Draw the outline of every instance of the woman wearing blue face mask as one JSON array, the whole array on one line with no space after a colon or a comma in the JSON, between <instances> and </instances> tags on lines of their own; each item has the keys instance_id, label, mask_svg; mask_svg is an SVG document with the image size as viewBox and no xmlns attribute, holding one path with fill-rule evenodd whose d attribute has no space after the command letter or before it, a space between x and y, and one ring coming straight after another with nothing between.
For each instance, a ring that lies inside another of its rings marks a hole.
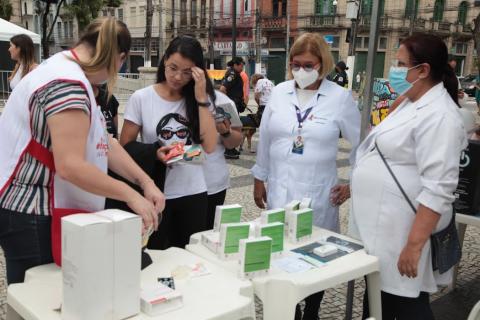
<instances>
[{"instance_id":1,"label":"woman wearing blue face mask","mask_svg":"<svg viewBox=\"0 0 480 320\"><path fill-rule=\"evenodd\" d=\"M429 293L436 292L438 284L447 284L451 279L451 270L441 274L433 270L430 243L430 234L445 229L452 217L452 204L458 179L460 153L467 145L466 135L457 104L457 78L447 63L448 53L445 43L435 35L419 34L405 39L397 52L395 65L390 69L389 80L394 90L404 97L404 101L383 121L374 128L358 148L355 166L352 171L351 186L352 201L351 220L351 233L360 237L368 253L379 257L382 294L382 309L383 319L433 319L429 301Z\"/></svg>"},{"instance_id":2,"label":"woman wearing blue face mask","mask_svg":"<svg viewBox=\"0 0 480 320\"><path fill-rule=\"evenodd\" d=\"M338 218L338 208L349 196L349 188L348 184L338 185L336 160L340 132L351 144L354 150L359 142L360 122L360 114L350 92L325 78L332 70L334 63L328 46L319 34L307 33L299 37L292 46L289 57L290 63L289 73L291 80L283 82L274 88L263 113L260 128L260 138L256 165L251 169L255 178L254 197L257 207L269 209L283 207L289 202L307 197L312 199L311 206L314 212L314 225L335 231L339 231ZM303 313L298 306L294 319L317 320L323 292L307 297ZM353 163L353 150L349 160Z\"/></svg>"}]
</instances>

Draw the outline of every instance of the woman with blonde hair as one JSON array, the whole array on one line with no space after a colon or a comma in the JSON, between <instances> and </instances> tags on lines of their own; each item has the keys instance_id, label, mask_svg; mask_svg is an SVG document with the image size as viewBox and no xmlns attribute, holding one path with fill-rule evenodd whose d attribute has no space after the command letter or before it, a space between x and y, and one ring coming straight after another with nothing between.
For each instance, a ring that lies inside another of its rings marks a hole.
<instances>
[{"instance_id":1,"label":"woman with blonde hair","mask_svg":"<svg viewBox=\"0 0 480 320\"><path fill-rule=\"evenodd\" d=\"M321 36L313 33L307 33L300 36L292 46L289 56L290 65L289 74L293 80L286 81L276 86L273 90L262 117L256 165L251 169L255 179L254 186L254 199L259 208L274 208L283 207L290 201L307 197L312 199L312 207L314 211L314 225L335 231L339 231L338 216L338 208L349 196L349 186L338 184L336 160L338 151L338 142L340 133L352 144L351 163L359 140L360 124L360 114L350 92L340 87L326 78L333 68L334 62L328 46ZM307 297L303 316L304 320L317 319L323 292ZM298 306L295 319L302 319L301 312Z\"/></svg>"},{"instance_id":2,"label":"woman with blonde hair","mask_svg":"<svg viewBox=\"0 0 480 320\"><path fill-rule=\"evenodd\" d=\"M7 280L9 284L23 281L26 270L35 266L52 262L52 254L55 262L60 263L60 218L71 213L101 211L107 197L126 202L133 211L142 217L145 229L157 227L159 214L164 208L164 197L149 177L139 168L118 143L107 134L100 108L96 104L92 87L105 83L112 84L130 49L131 37L125 24L111 17L91 22L75 47L71 50L58 53L45 61L17 86L8 100L0 121L0 143L3 151L0 157L0 244L5 254L7 269ZM107 167L116 173L141 186L144 196L124 183L107 176Z\"/></svg>"},{"instance_id":3,"label":"woman with blonde hair","mask_svg":"<svg viewBox=\"0 0 480 320\"><path fill-rule=\"evenodd\" d=\"M34 57L34 45L32 39L28 35L24 34L14 35L10 40L10 46L8 50L10 54L12 60L16 61L16 64L11 74L8 78L9 83L12 90L20 81L24 77L35 68L37 67Z\"/></svg>"}]
</instances>

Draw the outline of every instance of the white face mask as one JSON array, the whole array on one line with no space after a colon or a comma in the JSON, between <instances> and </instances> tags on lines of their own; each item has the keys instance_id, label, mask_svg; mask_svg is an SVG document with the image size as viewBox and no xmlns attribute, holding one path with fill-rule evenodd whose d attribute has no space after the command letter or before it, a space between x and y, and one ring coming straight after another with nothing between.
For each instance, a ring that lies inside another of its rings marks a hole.
<instances>
[{"instance_id":1,"label":"white face mask","mask_svg":"<svg viewBox=\"0 0 480 320\"><path fill-rule=\"evenodd\" d=\"M318 70L315 69L311 71L305 71L303 67L299 69L301 70L296 71L292 70L293 77L300 88L303 89L307 87L317 81L319 77Z\"/></svg>"}]
</instances>

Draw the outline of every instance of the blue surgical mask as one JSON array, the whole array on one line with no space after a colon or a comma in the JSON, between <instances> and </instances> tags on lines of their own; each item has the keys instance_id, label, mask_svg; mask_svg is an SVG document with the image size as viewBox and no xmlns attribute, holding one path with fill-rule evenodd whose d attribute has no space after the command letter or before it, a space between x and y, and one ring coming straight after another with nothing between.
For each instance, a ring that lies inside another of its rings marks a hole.
<instances>
[{"instance_id":1,"label":"blue surgical mask","mask_svg":"<svg viewBox=\"0 0 480 320\"><path fill-rule=\"evenodd\" d=\"M419 79L416 80L412 83L408 82L407 79L408 71L417 67L418 65L411 68L403 67L397 67L391 66L389 73L389 82L394 91L400 96L408 92Z\"/></svg>"}]
</instances>

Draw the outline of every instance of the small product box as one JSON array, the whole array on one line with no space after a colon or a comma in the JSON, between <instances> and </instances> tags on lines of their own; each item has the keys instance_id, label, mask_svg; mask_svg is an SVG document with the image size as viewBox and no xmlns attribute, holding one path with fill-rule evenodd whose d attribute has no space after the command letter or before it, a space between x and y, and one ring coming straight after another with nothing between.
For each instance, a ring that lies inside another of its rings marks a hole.
<instances>
[{"instance_id":1,"label":"small product box","mask_svg":"<svg viewBox=\"0 0 480 320\"><path fill-rule=\"evenodd\" d=\"M239 223L241 220L242 210L242 206L238 204L234 204L232 205L222 205L216 207L214 223L214 231L220 231L220 225L226 223Z\"/></svg>"},{"instance_id":2,"label":"small product box","mask_svg":"<svg viewBox=\"0 0 480 320\"><path fill-rule=\"evenodd\" d=\"M202 234L201 237L201 243L211 251L216 254L218 253L218 250L220 246L220 233L218 232L210 231L212 232L207 232Z\"/></svg>"},{"instance_id":3,"label":"small product box","mask_svg":"<svg viewBox=\"0 0 480 320\"><path fill-rule=\"evenodd\" d=\"M182 295L180 292L160 283L154 286L142 289L141 296L141 311L150 316L156 316L179 309L183 306L183 300Z\"/></svg>"},{"instance_id":4,"label":"small product box","mask_svg":"<svg viewBox=\"0 0 480 320\"><path fill-rule=\"evenodd\" d=\"M100 319L118 320L127 318L138 314L140 310L140 265L141 243L141 218L136 215L116 210L109 210L95 214L79 214L67 216L62 219L62 266L63 288L62 318L67 320Z\"/></svg>"},{"instance_id":5,"label":"small product box","mask_svg":"<svg viewBox=\"0 0 480 320\"><path fill-rule=\"evenodd\" d=\"M239 241L242 239L247 239L250 234L250 223L230 223L226 224L222 224L220 231L220 244L218 252L218 256L222 259L226 260L233 259L238 257L239 247Z\"/></svg>"},{"instance_id":6,"label":"small product box","mask_svg":"<svg viewBox=\"0 0 480 320\"><path fill-rule=\"evenodd\" d=\"M247 279L268 274L270 267L271 259L272 239L269 237L261 237L257 238L240 240L240 260L239 258L240 267L239 274L242 279L249 278Z\"/></svg>"},{"instance_id":7,"label":"small product box","mask_svg":"<svg viewBox=\"0 0 480 320\"><path fill-rule=\"evenodd\" d=\"M290 218L289 218L292 212L300 209L300 204L301 202L297 200L293 200L285 205L285 214L286 212L285 221L285 232L286 236L288 234L288 230Z\"/></svg>"},{"instance_id":8,"label":"small product box","mask_svg":"<svg viewBox=\"0 0 480 320\"><path fill-rule=\"evenodd\" d=\"M261 212L261 220L260 220L262 224L267 224L276 222L285 223L285 209L281 208L277 208L279 209L274 209L268 210Z\"/></svg>"},{"instance_id":9,"label":"small product box","mask_svg":"<svg viewBox=\"0 0 480 320\"><path fill-rule=\"evenodd\" d=\"M284 248L284 224L279 222L276 222L262 225L258 225L256 229L256 237L260 237L265 236L272 238L272 256L277 257L282 255Z\"/></svg>"},{"instance_id":10,"label":"small product box","mask_svg":"<svg viewBox=\"0 0 480 320\"><path fill-rule=\"evenodd\" d=\"M297 243L307 239L311 239L313 228L313 209L299 209L301 210L296 210L291 213L289 217L288 237L292 243Z\"/></svg>"},{"instance_id":11,"label":"small product box","mask_svg":"<svg viewBox=\"0 0 480 320\"><path fill-rule=\"evenodd\" d=\"M312 200L311 198L303 198L301 201L300 206L299 204L299 209L302 209L311 208L311 204Z\"/></svg>"}]
</instances>

